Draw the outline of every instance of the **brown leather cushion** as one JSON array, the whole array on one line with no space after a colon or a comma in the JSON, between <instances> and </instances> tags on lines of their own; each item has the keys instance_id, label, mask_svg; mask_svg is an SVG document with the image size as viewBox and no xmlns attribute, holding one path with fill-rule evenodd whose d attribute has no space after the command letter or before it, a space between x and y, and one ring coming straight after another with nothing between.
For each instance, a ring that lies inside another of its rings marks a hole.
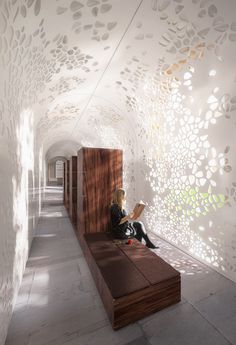
<instances>
[{"instance_id":1,"label":"brown leather cushion","mask_svg":"<svg viewBox=\"0 0 236 345\"><path fill-rule=\"evenodd\" d=\"M148 280L151 285L157 284L170 279L176 277L180 276L180 273L149 249L145 246L136 240L133 240L133 245L120 244L118 245L121 250L137 268L144 277Z\"/></svg>"},{"instance_id":2,"label":"brown leather cushion","mask_svg":"<svg viewBox=\"0 0 236 345\"><path fill-rule=\"evenodd\" d=\"M88 234L85 234L84 237L92 255L110 291L113 298L121 297L150 286L149 282L147 280L143 275L116 244L113 243L111 238L105 233L92 233Z\"/></svg>"}]
</instances>

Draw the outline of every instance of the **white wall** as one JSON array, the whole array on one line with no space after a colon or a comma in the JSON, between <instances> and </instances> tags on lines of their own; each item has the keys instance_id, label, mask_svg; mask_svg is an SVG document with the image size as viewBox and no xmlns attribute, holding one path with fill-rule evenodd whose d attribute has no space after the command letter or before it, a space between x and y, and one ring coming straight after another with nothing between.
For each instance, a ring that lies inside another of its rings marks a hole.
<instances>
[{"instance_id":1,"label":"white wall","mask_svg":"<svg viewBox=\"0 0 236 345\"><path fill-rule=\"evenodd\" d=\"M24 111L21 112L19 106L19 113L11 114L5 109L2 113L1 127L5 126L9 129L2 131L0 137L0 154L1 158L0 179L0 188L1 192L0 203L0 235L1 239L0 244L0 344L3 344L6 334L12 311L15 302L27 259L38 217L38 191L34 163L34 136L33 125L31 121L30 112ZM9 126L9 117L14 120L14 126Z\"/></svg>"}]
</instances>

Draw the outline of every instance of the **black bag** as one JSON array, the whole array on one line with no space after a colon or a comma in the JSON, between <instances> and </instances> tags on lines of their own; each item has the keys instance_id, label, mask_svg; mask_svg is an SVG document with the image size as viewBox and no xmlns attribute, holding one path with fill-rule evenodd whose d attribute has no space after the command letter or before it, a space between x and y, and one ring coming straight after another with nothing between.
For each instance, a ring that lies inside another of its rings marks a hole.
<instances>
[{"instance_id":1,"label":"black bag","mask_svg":"<svg viewBox=\"0 0 236 345\"><path fill-rule=\"evenodd\" d=\"M124 239L133 238L135 236L136 232L132 224L127 221L122 224L118 225L117 227L113 228L113 234L115 238L120 239Z\"/></svg>"}]
</instances>

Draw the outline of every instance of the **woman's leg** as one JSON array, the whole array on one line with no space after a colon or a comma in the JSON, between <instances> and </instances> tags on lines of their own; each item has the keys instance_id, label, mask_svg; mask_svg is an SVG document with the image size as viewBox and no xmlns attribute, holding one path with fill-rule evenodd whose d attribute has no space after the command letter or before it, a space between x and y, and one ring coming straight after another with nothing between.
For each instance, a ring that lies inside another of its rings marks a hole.
<instances>
[{"instance_id":1,"label":"woman's leg","mask_svg":"<svg viewBox=\"0 0 236 345\"><path fill-rule=\"evenodd\" d=\"M143 231L141 226L139 222L133 222L132 224L134 228L136 233L134 237L139 241L142 242L143 235Z\"/></svg>"},{"instance_id":2,"label":"woman's leg","mask_svg":"<svg viewBox=\"0 0 236 345\"><path fill-rule=\"evenodd\" d=\"M141 243L142 239L143 237L146 243L146 246L150 248L157 248L151 241L148 236L143 223L141 222L133 222L133 225L136 231L136 233L135 238L139 240Z\"/></svg>"}]
</instances>

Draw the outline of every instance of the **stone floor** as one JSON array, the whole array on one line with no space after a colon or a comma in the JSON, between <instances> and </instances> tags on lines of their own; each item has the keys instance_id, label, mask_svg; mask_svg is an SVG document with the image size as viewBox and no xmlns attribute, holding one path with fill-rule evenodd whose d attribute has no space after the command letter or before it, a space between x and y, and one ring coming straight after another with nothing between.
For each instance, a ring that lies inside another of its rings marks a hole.
<instances>
[{"instance_id":1,"label":"stone floor","mask_svg":"<svg viewBox=\"0 0 236 345\"><path fill-rule=\"evenodd\" d=\"M155 252L180 271L182 275L182 301L178 304L165 309L124 328L118 331L113 331L111 327L70 222L61 200L62 196L61 190L55 187L47 189L47 198L44 204L43 213L38 225L37 234L34 240L14 311L5 345L134 345L170 345L174 344L187 345L223 345L236 344L236 284L220 275L166 242L152 234L153 240L161 247Z\"/></svg>"}]
</instances>

